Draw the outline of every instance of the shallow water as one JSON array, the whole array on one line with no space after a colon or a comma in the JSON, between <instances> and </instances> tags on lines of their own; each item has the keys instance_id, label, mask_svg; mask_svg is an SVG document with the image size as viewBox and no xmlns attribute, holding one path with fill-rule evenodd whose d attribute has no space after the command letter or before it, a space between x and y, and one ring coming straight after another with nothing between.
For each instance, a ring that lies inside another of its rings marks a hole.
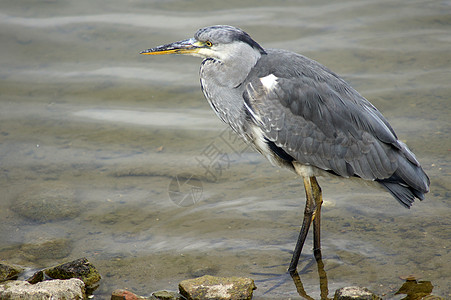
<instances>
[{"instance_id":1,"label":"shallow water","mask_svg":"<svg viewBox=\"0 0 451 300\"><path fill-rule=\"evenodd\" d=\"M85 256L98 268L103 278L95 297L102 298L116 288L126 288L143 295L159 289L176 289L180 280L206 274L221 276L249 276L258 281L254 299L301 299L293 283L284 276L298 232L303 212L304 194L300 179L287 171L277 169L237 140L215 116L201 94L198 79L199 60L195 58L139 56L139 50L189 37L200 27L215 24L230 24L244 28L263 46L289 49L316 59L341 75L383 112L403 141L414 151L431 179L431 191L424 202L416 202L410 211L402 208L389 194L347 181L319 178L325 201L322 222L322 251L330 298L338 287L361 284L388 298L400 299L403 295L394 295L409 275L433 285L433 294L451 298L450 122L451 94L451 1L306 1L300 4L296 1L231 1L214 3L210 1L49 1L2 1L0 5L0 195L0 258L32 268L39 268ZM316 299L320 299L320 282L316 265L310 265L312 242L308 236L299 271L305 293Z\"/></svg>"}]
</instances>

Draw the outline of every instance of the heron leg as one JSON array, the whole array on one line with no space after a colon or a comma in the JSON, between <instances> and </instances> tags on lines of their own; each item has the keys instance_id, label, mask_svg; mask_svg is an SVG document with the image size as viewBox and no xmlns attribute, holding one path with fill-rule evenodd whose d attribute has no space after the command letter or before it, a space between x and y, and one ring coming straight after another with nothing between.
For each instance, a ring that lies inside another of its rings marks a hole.
<instances>
[{"instance_id":1,"label":"heron leg","mask_svg":"<svg viewBox=\"0 0 451 300\"><path fill-rule=\"evenodd\" d=\"M316 179L316 177L312 177L310 178L311 182L312 190L316 208L314 213L313 216L313 223L314 245L314 249L313 247L314 252L318 251L321 249L320 242L320 225L321 211L321 207L323 202L321 189Z\"/></svg>"},{"instance_id":2,"label":"heron leg","mask_svg":"<svg viewBox=\"0 0 451 300\"><path fill-rule=\"evenodd\" d=\"M306 196L306 201L304 213L304 217L302 225L295 248L293 254L291 262L288 271L291 273L295 271L297 267L301 252L312 221L314 211L315 211L314 189L312 185L312 178L316 182L315 177L304 177L304 185Z\"/></svg>"}]
</instances>

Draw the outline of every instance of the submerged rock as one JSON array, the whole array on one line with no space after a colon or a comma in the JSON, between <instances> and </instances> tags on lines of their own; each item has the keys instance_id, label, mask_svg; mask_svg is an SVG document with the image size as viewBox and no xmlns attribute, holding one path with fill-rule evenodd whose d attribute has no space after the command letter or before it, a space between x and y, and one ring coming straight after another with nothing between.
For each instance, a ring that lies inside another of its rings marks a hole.
<instances>
[{"instance_id":1,"label":"submerged rock","mask_svg":"<svg viewBox=\"0 0 451 300\"><path fill-rule=\"evenodd\" d=\"M8 280L13 279L23 272L24 269L22 267L4 262L3 262L1 263L0 264L0 282Z\"/></svg>"},{"instance_id":2,"label":"submerged rock","mask_svg":"<svg viewBox=\"0 0 451 300\"><path fill-rule=\"evenodd\" d=\"M44 223L51 221L74 218L80 214L81 210L75 198L75 190L66 185L51 181L35 185L30 186L26 191L19 195L11 205L11 209L18 214L23 217L37 222Z\"/></svg>"},{"instance_id":3,"label":"submerged rock","mask_svg":"<svg viewBox=\"0 0 451 300\"><path fill-rule=\"evenodd\" d=\"M334 300L378 300L383 299L366 288L362 287L354 286L350 286L352 287L346 287L336 290L334 297Z\"/></svg>"},{"instance_id":4,"label":"submerged rock","mask_svg":"<svg viewBox=\"0 0 451 300\"><path fill-rule=\"evenodd\" d=\"M0 284L0 299L31 299L35 300L46 299L84 299L85 295L85 285L81 280L73 278L68 280L54 280L46 281L35 284L31 284L26 281L10 281Z\"/></svg>"},{"instance_id":5,"label":"submerged rock","mask_svg":"<svg viewBox=\"0 0 451 300\"><path fill-rule=\"evenodd\" d=\"M101 277L96 268L85 258L82 258L66 263L61 264L44 270L45 275L49 276L50 278L57 279L62 279L77 278L83 281L87 287L91 287L95 285L101 278Z\"/></svg>"},{"instance_id":6,"label":"submerged rock","mask_svg":"<svg viewBox=\"0 0 451 300\"><path fill-rule=\"evenodd\" d=\"M63 238L55 239L44 241L40 243L31 243L23 244L20 248L21 254L29 260L32 261L43 259L60 259L68 256L72 250L72 244L70 240Z\"/></svg>"},{"instance_id":7,"label":"submerged rock","mask_svg":"<svg viewBox=\"0 0 451 300\"><path fill-rule=\"evenodd\" d=\"M252 299L253 291L256 287L253 280L249 278L233 277L217 277L206 275L198 278L185 280L179 283L179 288L180 294L190 300L200 299L205 300L209 299L224 300L247 300Z\"/></svg>"}]
</instances>

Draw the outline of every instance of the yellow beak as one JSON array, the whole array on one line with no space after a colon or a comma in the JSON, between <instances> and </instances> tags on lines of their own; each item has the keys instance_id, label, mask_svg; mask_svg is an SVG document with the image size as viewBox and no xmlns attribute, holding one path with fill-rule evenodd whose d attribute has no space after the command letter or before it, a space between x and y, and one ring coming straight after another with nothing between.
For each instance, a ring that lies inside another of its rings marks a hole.
<instances>
[{"instance_id":1,"label":"yellow beak","mask_svg":"<svg viewBox=\"0 0 451 300\"><path fill-rule=\"evenodd\" d=\"M202 46L193 38L188 39L168 44L145 50L140 52L140 54L150 55L154 55L177 54L186 54L197 53Z\"/></svg>"}]
</instances>

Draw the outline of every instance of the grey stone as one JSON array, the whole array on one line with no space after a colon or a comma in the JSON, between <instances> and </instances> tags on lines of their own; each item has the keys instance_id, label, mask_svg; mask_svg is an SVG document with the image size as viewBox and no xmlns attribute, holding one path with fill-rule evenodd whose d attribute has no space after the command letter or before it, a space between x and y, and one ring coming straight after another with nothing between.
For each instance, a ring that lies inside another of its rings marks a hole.
<instances>
[{"instance_id":1,"label":"grey stone","mask_svg":"<svg viewBox=\"0 0 451 300\"><path fill-rule=\"evenodd\" d=\"M26 281L8 281L0 284L0 299L11 299L35 300L66 299L72 299L70 300L84 299L85 293L85 285L81 280L73 278L68 280L53 280L41 282L33 285Z\"/></svg>"},{"instance_id":2,"label":"grey stone","mask_svg":"<svg viewBox=\"0 0 451 300\"><path fill-rule=\"evenodd\" d=\"M253 291L256 287L253 280L249 278L233 277L217 277L206 275L198 278L185 280L179 283L179 288L180 294L189 300L201 299L204 300L212 299L221 300L248 300L252 299Z\"/></svg>"},{"instance_id":3,"label":"grey stone","mask_svg":"<svg viewBox=\"0 0 451 300\"><path fill-rule=\"evenodd\" d=\"M352 287L344 287L337 290L336 291L334 296L334 300L381 300L382 298L378 296L366 288L362 287L354 286L350 286Z\"/></svg>"}]
</instances>

